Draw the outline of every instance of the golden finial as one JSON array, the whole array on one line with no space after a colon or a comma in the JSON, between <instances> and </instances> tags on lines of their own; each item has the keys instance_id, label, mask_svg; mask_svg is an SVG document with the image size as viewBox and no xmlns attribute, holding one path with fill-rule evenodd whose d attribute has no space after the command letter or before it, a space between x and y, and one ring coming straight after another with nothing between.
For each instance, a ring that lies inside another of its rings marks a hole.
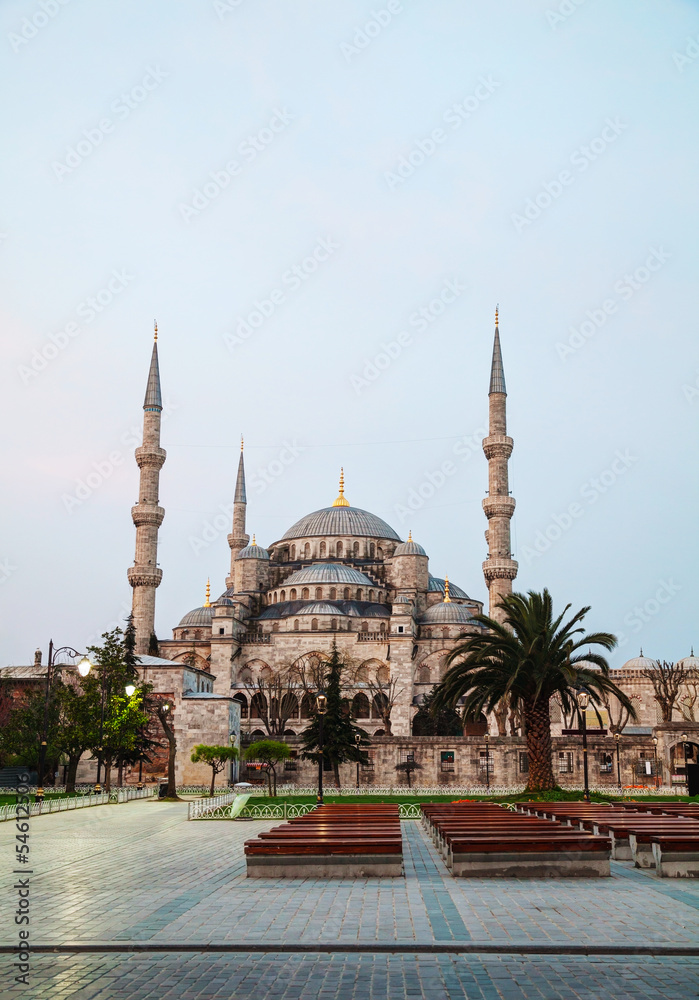
<instances>
[{"instance_id":1,"label":"golden finial","mask_svg":"<svg viewBox=\"0 0 699 1000\"><path fill-rule=\"evenodd\" d=\"M444 603L450 603L451 601L449 590L449 581L448 574L445 578L444 601Z\"/></svg>"},{"instance_id":2,"label":"golden finial","mask_svg":"<svg viewBox=\"0 0 699 1000\"><path fill-rule=\"evenodd\" d=\"M331 506L335 507L348 507L350 505L344 495L344 470L342 467L341 470L339 484L339 495Z\"/></svg>"},{"instance_id":3,"label":"golden finial","mask_svg":"<svg viewBox=\"0 0 699 1000\"><path fill-rule=\"evenodd\" d=\"M499 323L499 304L496 305L495 316L495 326L498 327Z\"/></svg>"},{"instance_id":4,"label":"golden finial","mask_svg":"<svg viewBox=\"0 0 699 1000\"><path fill-rule=\"evenodd\" d=\"M252 545L255 546L256 544L256 537L254 533L253 532L252 541Z\"/></svg>"},{"instance_id":5,"label":"golden finial","mask_svg":"<svg viewBox=\"0 0 699 1000\"><path fill-rule=\"evenodd\" d=\"M210 581L211 580L207 579L206 592L205 601L203 607L211 607L210 596Z\"/></svg>"},{"instance_id":6,"label":"golden finial","mask_svg":"<svg viewBox=\"0 0 699 1000\"><path fill-rule=\"evenodd\" d=\"M154 340L157 344L158 336L158 329L157 320L154 320Z\"/></svg>"},{"instance_id":7,"label":"golden finial","mask_svg":"<svg viewBox=\"0 0 699 1000\"><path fill-rule=\"evenodd\" d=\"M410 529L409 531L408 540L406 541L411 542L413 541L412 537L412 533Z\"/></svg>"},{"instance_id":8,"label":"golden finial","mask_svg":"<svg viewBox=\"0 0 699 1000\"><path fill-rule=\"evenodd\" d=\"M240 446L241 452L243 452L244 448L244 439L242 434L241 433Z\"/></svg>"}]
</instances>

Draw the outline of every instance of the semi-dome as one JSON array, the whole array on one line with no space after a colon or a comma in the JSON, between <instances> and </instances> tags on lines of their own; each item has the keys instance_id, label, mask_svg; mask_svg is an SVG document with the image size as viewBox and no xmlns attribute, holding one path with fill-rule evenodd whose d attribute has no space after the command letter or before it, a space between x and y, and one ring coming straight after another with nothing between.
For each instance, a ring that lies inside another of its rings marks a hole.
<instances>
[{"instance_id":1,"label":"semi-dome","mask_svg":"<svg viewBox=\"0 0 699 1000\"><path fill-rule=\"evenodd\" d=\"M394 557L399 556L413 555L422 556L427 556L426 552L422 546L413 541L411 532L409 535L408 540L397 546L393 553Z\"/></svg>"},{"instance_id":2,"label":"semi-dome","mask_svg":"<svg viewBox=\"0 0 699 1000\"><path fill-rule=\"evenodd\" d=\"M345 615L343 611L334 605L327 602L313 602L298 609L294 614L301 615L309 614L316 615Z\"/></svg>"},{"instance_id":3,"label":"semi-dome","mask_svg":"<svg viewBox=\"0 0 699 1000\"><path fill-rule=\"evenodd\" d=\"M438 592L445 593L446 579L435 577L429 574L428 588L430 592ZM461 588L449 581L449 587L451 598L470 599L468 596Z\"/></svg>"},{"instance_id":4,"label":"semi-dome","mask_svg":"<svg viewBox=\"0 0 699 1000\"><path fill-rule=\"evenodd\" d=\"M290 585L328 583L335 583L359 585L374 588L379 586L362 572L351 566L338 563L322 563L309 566L296 571L283 581L282 586L286 587Z\"/></svg>"},{"instance_id":5,"label":"semi-dome","mask_svg":"<svg viewBox=\"0 0 699 1000\"><path fill-rule=\"evenodd\" d=\"M191 611L186 614L179 623L178 628L189 627L205 627L211 625L212 614L212 610L211 606L202 606Z\"/></svg>"},{"instance_id":6,"label":"semi-dome","mask_svg":"<svg viewBox=\"0 0 699 1000\"><path fill-rule=\"evenodd\" d=\"M238 552L236 559L254 559L269 560L270 556L268 550L256 544L255 536L253 536L253 542Z\"/></svg>"},{"instance_id":7,"label":"semi-dome","mask_svg":"<svg viewBox=\"0 0 699 1000\"><path fill-rule=\"evenodd\" d=\"M436 604L431 607L420 617L420 624L467 624L471 623L472 617L472 612L465 606L449 601Z\"/></svg>"},{"instance_id":8,"label":"semi-dome","mask_svg":"<svg viewBox=\"0 0 699 1000\"><path fill-rule=\"evenodd\" d=\"M388 524L376 515L358 508L338 505L320 509L303 517L288 529L281 540L288 540L313 536L345 536L384 539L400 542L400 538Z\"/></svg>"}]
</instances>

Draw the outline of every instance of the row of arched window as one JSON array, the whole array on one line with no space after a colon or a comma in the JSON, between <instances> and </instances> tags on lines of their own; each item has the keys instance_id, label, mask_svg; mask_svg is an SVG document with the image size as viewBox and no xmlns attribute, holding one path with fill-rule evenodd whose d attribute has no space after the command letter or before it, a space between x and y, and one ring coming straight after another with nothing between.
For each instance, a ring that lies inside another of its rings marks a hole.
<instances>
[{"instance_id":1,"label":"row of arched window","mask_svg":"<svg viewBox=\"0 0 699 1000\"><path fill-rule=\"evenodd\" d=\"M318 558L334 557L342 558L345 554L349 557L358 558L383 559L383 549L372 541L362 554L360 544L357 540L351 544L340 541L328 543L322 541L319 545ZM312 552L310 543L306 542L303 546L299 544L298 549L295 543L291 545L289 551L289 561L306 560L317 557Z\"/></svg>"},{"instance_id":2,"label":"row of arched window","mask_svg":"<svg viewBox=\"0 0 699 1000\"><path fill-rule=\"evenodd\" d=\"M380 600L381 594L373 589L364 590L358 587L354 593L350 587L343 588L341 592L335 587L330 587L324 595L322 587L315 587L313 599L319 601L324 599L333 600L341 599L362 601L366 600L371 603ZM274 603L287 601L287 593L290 601L311 599L311 590L306 587L301 589L300 594L297 588L291 588L288 592L285 588L278 591L274 591L272 599Z\"/></svg>"},{"instance_id":3,"label":"row of arched window","mask_svg":"<svg viewBox=\"0 0 699 1000\"><path fill-rule=\"evenodd\" d=\"M381 706L387 698L380 692L370 701L366 694L360 692L350 701L347 697L342 700L343 709L347 713L351 712L353 719L381 719ZM294 693L288 693L283 696L280 714L276 710L276 706L272 705L272 714L276 716L280 715L288 719L310 719L314 705L314 698L306 693L300 701ZM246 695L239 692L232 699L239 703L241 708L241 718L267 718L268 701L264 693L256 692L249 701Z\"/></svg>"}]
</instances>

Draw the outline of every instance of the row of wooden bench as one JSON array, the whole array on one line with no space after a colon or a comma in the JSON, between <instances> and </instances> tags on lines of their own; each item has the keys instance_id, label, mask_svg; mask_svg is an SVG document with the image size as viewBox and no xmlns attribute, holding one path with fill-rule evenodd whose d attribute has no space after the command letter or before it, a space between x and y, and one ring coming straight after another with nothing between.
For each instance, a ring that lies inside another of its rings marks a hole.
<instances>
[{"instance_id":1,"label":"row of wooden bench","mask_svg":"<svg viewBox=\"0 0 699 1000\"><path fill-rule=\"evenodd\" d=\"M321 806L309 813L272 829L245 843L247 877L346 877L401 876L403 872L402 839L398 804L332 804Z\"/></svg>"},{"instance_id":2,"label":"row of wooden bench","mask_svg":"<svg viewBox=\"0 0 699 1000\"><path fill-rule=\"evenodd\" d=\"M622 805L571 802L567 803L527 803L521 807L526 816L555 820L575 830L609 838L611 842L612 859L633 861L636 867L656 870L659 877L699 877L699 812L693 807L678 803L662 804L644 808L642 804Z\"/></svg>"},{"instance_id":3,"label":"row of wooden bench","mask_svg":"<svg viewBox=\"0 0 699 1000\"><path fill-rule=\"evenodd\" d=\"M423 823L453 875L463 877L597 877L610 875L611 843L609 837L579 831L551 819L511 811L496 804L482 803L422 804Z\"/></svg>"}]
</instances>

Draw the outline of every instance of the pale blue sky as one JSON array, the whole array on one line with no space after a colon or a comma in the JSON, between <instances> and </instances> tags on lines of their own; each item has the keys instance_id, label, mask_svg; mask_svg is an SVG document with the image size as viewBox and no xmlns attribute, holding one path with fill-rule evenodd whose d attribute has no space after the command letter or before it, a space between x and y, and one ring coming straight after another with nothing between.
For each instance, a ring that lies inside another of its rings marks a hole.
<instances>
[{"instance_id":1,"label":"pale blue sky","mask_svg":"<svg viewBox=\"0 0 699 1000\"><path fill-rule=\"evenodd\" d=\"M624 634L616 666L639 650L672 660L699 642L695 626L699 354L695 315L698 168L699 3L670 0L567 0L392 1L391 21L379 3L88 1L6 2L0 8L4 152L0 165L5 508L0 546L0 662L25 663L49 638L80 647L126 614L134 539L130 510L137 488L133 427L139 428L154 316L159 320L162 387L171 411L164 425L163 505L157 631L165 639L184 613L202 602L207 575L219 594L230 561L225 531L213 523L232 498L239 433L245 433L249 483L248 530L269 545L298 517L333 501L342 464L350 503L373 511L426 546L431 569L483 600L485 458L462 441L485 427L494 306L499 301L513 454L514 542L519 589L550 587L558 603L592 604L589 625ZM285 298L251 336L235 344L237 323L277 289ZM448 281L463 291L421 330L410 317L439 296ZM326 259L296 283L290 275L321 241ZM387 368L370 368L403 330L411 336ZM445 483L419 505L416 496L446 461ZM78 489L97 466L93 490ZM102 291L100 313L85 303Z\"/></svg>"}]
</instances>

